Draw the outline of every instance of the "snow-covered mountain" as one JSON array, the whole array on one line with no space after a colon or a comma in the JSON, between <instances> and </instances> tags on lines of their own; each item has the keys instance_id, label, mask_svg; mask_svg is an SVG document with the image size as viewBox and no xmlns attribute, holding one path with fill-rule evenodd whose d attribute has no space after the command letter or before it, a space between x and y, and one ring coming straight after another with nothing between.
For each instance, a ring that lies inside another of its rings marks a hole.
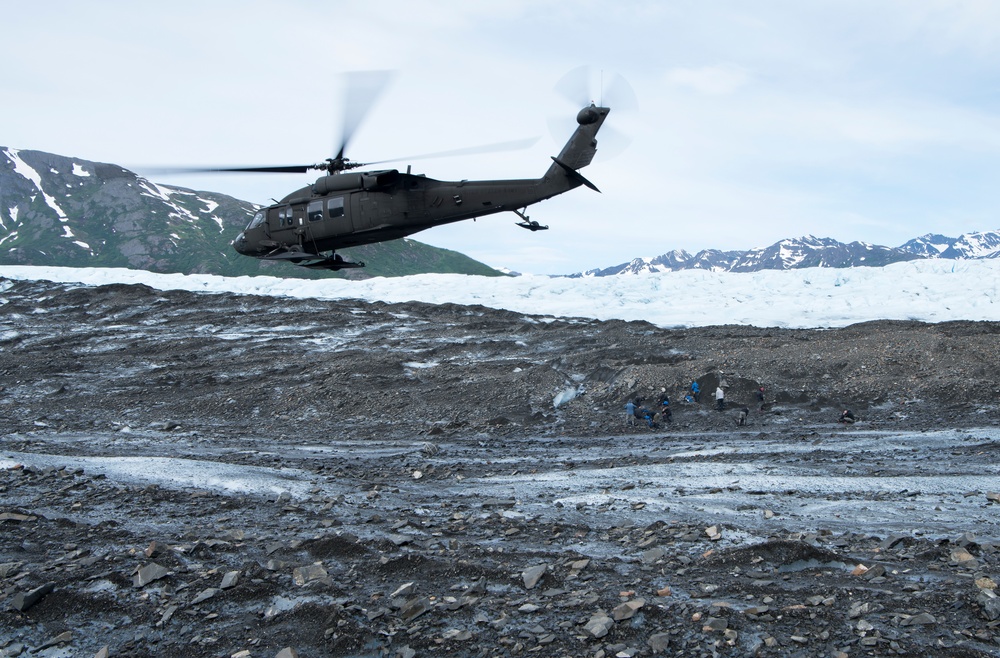
<instances>
[{"instance_id":1,"label":"snow-covered mountain","mask_svg":"<svg viewBox=\"0 0 1000 658\"><path fill-rule=\"evenodd\" d=\"M785 270L816 267L840 268L866 266L878 267L893 263L925 258L968 259L1000 258L1000 230L964 234L956 238L933 234L929 234L913 239L898 247L889 247L861 242L844 243L831 239L812 236L782 240L770 246L743 251L704 250L693 255L683 250L675 250L653 258L639 258L613 267L592 270L572 276L595 277L697 269L720 272L752 272L766 270Z\"/></svg>"}]
</instances>

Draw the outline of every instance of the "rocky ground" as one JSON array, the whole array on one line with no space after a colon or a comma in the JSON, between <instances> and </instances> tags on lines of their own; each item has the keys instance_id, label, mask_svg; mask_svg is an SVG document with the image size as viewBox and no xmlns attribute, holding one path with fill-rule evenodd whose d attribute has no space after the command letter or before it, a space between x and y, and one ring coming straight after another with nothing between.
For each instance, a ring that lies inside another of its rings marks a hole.
<instances>
[{"instance_id":1,"label":"rocky ground","mask_svg":"<svg viewBox=\"0 0 1000 658\"><path fill-rule=\"evenodd\" d=\"M782 330L735 326L668 330L646 324L546 318L475 307L311 301L0 280L0 656L515 656L1000 656L998 469L1000 400L998 324L874 322L836 330ZM671 396L674 422L655 428L625 425L625 400L657 397L663 388ZM728 408L682 401L691 380L712 391L725 378ZM834 421L848 407L860 420L849 428ZM737 409L751 409L748 427L736 427ZM762 409L753 394L761 385L767 394Z\"/></svg>"}]
</instances>

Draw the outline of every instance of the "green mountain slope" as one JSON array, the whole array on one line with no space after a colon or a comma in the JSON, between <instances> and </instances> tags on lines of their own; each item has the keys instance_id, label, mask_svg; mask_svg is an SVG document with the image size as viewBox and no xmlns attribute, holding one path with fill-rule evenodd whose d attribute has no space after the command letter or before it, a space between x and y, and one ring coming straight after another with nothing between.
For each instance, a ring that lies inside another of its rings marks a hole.
<instances>
[{"instance_id":1,"label":"green mountain slope","mask_svg":"<svg viewBox=\"0 0 1000 658\"><path fill-rule=\"evenodd\" d=\"M345 259L365 262L368 267L338 272L311 270L283 263L266 262L238 255L229 243L247 225L256 207L251 203L220 194L155 184L117 165L91 162L37 151L0 149L0 264L40 265L78 267L122 267L168 273L205 273L232 276L267 274L273 276L305 278L395 276L422 273L456 273L498 276L503 274L459 253L404 239L342 251Z\"/></svg>"}]
</instances>

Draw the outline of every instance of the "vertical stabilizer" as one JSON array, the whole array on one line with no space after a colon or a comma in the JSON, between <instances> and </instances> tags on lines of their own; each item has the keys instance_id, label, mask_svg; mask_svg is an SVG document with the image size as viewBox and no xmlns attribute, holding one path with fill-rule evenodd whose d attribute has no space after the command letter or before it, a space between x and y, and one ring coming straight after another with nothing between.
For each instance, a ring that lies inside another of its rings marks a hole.
<instances>
[{"instance_id":1,"label":"vertical stabilizer","mask_svg":"<svg viewBox=\"0 0 1000 658\"><path fill-rule=\"evenodd\" d=\"M611 109L604 107L598 107L592 104L579 112L577 116L578 126L558 156L553 158L554 162L543 178L550 180L559 177L566 177L575 183L573 187L580 184L596 189L592 184L576 171L592 162L597 149L596 135Z\"/></svg>"}]
</instances>

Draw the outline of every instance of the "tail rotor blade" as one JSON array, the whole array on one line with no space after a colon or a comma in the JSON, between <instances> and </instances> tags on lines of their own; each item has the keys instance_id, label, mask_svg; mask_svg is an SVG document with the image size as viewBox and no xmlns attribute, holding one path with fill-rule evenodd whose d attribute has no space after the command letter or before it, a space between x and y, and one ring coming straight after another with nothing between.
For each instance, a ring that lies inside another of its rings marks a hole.
<instances>
[{"instance_id":1,"label":"tail rotor blade","mask_svg":"<svg viewBox=\"0 0 1000 658\"><path fill-rule=\"evenodd\" d=\"M604 93L604 99L603 103L612 108L617 112L627 112L638 111L639 107L636 95L632 87L624 77L620 74L615 74L611 79Z\"/></svg>"},{"instance_id":2,"label":"tail rotor blade","mask_svg":"<svg viewBox=\"0 0 1000 658\"><path fill-rule=\"evenodd\" d=\"M591 87L592 67L584 65L570 71L559 80L555 87L556 92L578 108L585 107L595 100L591 93Z\"/></svg>"}]
</instances>

